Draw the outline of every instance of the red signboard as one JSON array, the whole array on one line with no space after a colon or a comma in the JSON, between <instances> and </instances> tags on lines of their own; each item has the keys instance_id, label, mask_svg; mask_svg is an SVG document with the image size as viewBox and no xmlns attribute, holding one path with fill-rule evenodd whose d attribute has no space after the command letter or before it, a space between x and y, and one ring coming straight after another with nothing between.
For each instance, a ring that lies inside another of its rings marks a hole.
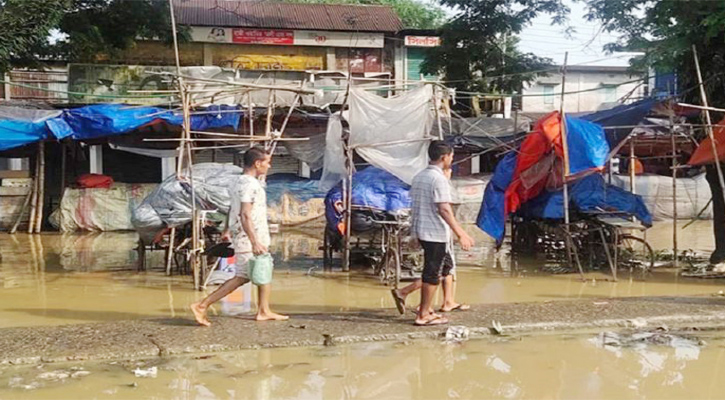
<instances>
[{"instance_id":1,"label":"red signboard","mask_svg":"<svg viewBox=\"0 0 725 400\"><path fill-rule=\"evenodd\" d=\"M256 29L232 29L232 42L235 43L258 44L267 44L290 45L294 44L294 31L290 30L278 30Z\"/></svg>"}]
</instances>

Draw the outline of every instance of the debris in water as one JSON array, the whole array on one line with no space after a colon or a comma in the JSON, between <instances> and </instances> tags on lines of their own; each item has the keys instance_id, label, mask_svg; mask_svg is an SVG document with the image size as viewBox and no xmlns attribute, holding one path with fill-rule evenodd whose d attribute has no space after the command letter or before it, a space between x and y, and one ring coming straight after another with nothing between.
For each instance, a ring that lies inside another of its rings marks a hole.
<instances>
[{"instance_id":1,"label":"debris in water","mask_svg":"<svg viewBox=\"0 0 725 400\"><path fill-rule=\"evenodd\" d=\"M292 324L288 326L292 327L290 328L301 329L306 329L306 325L296 325Z\"/></svg>"},{"instance_id":2,"label":"debris in water","mask_svg":"<svg viewBox=\"0 0 725 400\"><path fill-rule=\"evenodd\" d=\"M156 378L158 373L158 368L156 366L146 369L144 369L138 368L133 371L136 377L145 378Z\"/></svg>"},{"instance_id":3,"label":"debris in water","mask_svg":"<svg viewBox=\"0 0 725 400\"><path fill-rule=\"evenodd\" d=\"M81 370L74 372L71 374L71 378L79 378L85 376L87 376L91 374L89 371Z\"/></svg>"},{"instance_id":4,"label":"debris in water","mask_svg":"<svg viewBox=\"0 0 725 400\"><path fill-rule=\"evenodd\" d=\"M502 335L503 333L503 329L500 323L494 320L492 320L492 325L491 332L494 334L498 335Z\"/></svg>"},{"instance_id":5,"label":"debris in water","mask_svg":"<svg viewBox=\"0 0 725 400\"><path fill-rule=\"evenodd\" d=\"M43 373L37 376L38 379L47 380L61 380L66 379L71 376L70 375L67 371L61 370L57 370L59 371L52 371Z\"/></svg>"},{"instance_id":6,"label":"debris in water","mask_svg":"<svg viewBox=\"0 0 725 400\"><path fill-rule=\"evenodd\" d=\"M446 330L445 337L445 342L460 342L468 340L470 331L467 327L463 326L451 326Z\"/></svg>"},{"instance_id":7,"label":"debris in water","mask_svg":"<svg viewBox=\"0 0 725 400\"><path fill-rule=\"evenodd\" d=\"M329 334L323 334L324 340L323 344L325 345L323 346L333 346L334 344L334 336Z\"/></svg>"},{"instance_id":8,"label":"debris in water","mask_svg":"<svg viewBox=\"0 0 725 400\"><path fill-rule=\"evenodd\" d=\"M638 329L643 328L647 326L647 321L642 318L637 318L629 320L628 321L632 327Z\"/></svg>"}]
</instances>

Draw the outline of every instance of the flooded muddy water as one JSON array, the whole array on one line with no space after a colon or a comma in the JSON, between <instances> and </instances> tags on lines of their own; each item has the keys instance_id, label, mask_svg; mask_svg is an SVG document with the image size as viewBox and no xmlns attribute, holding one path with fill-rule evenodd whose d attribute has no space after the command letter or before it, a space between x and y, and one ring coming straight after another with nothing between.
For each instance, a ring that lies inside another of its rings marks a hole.
<instances>
[{"instance_id":1,"label":"flooded muddy water","mask_svg":"<svg viewBox=\"0 0 725 400\"><path fill-rule=\"evenodd\" d=\"M650 341L620 333L592 333L573 336L531 336L482 339L453 344L436 341L419 341L411 343L369 343L319 348L264 349L193 357L161 359L144 362L121 362L54 364L18 368L0 367L0 397L19 399L133 398L164 399L376 399L476 399L491 398L514 399L526 398L549 399L616 399L623 398L656 399L686 398L707 399L724 397L719 377L722 372L725 340L713 334L699 338L673 336Z\"/></svg>"},{"instance_id":2,"label":"flooded muddy water","mask_svg":"<svg viewBox=\"0 0 725 400\"><path fill-rule=\"evenodd\" d=\"M157 266L145 272L136 272L136 235L132 233L103 233L78 235L45 234L38 236L0 234L0 327L49 325L153 317L191 317L187 305L206 294L191 290L191 279L187 276L166 277L162 272L163 253L151 254L149 263ZM648 276L620 274L618 283L607 281L610 275L598 272L586 274L587 281L580 281L578 274L551 274L541 270L541 265L535 259L512 264L507 249L496 252L492 242L475 227L469 227L479 244L471 253L459 253L458 300L472 304L539 301L616 296L675 295L709 294L720 290L723 285L719 280L684 279L671 270L657 270ZM271 303L279 312L335 312L394 307L389 290L367 271L359 271L349 274L322 272L321 233L289 231L274 235L272 248L276 267ZM709 221L700 221L681 231L680 248L707 252L711 250L713 240ZM233 315L252 312L255 307L253 290L247 285L230 295L212 310L212 314ZM648 239L657 249L671 248L672 223L659 223L648 231Z\"/></svg>"}]
</instances>

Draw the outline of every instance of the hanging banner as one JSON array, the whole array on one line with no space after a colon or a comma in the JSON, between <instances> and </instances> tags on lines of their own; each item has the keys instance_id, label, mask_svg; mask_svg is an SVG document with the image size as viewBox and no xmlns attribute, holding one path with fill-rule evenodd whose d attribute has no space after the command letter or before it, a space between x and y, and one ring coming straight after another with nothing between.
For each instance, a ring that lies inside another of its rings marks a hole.
<instances>
[{"instance_id":1,"label":"hanging banner","mask_svg":"<svg viewBox=\"0 0 725 400\"><path fill-rule=\"evenodd\" d=\"M405 36L404 40L405 46L412 47L436 47L440 46L441 42L440 37L432 36Z\"/></svg>"},{"instance_id":2,"label":"hanging banner","mask_svg":"<svg viewBox=\"0 0 725 400\"><path fill-rule=\"evenodd\" d=\"M232 43L251 44L289 45L294 43L294 31L288 30L249 29L240 29L234 28L232 31Z\"/></svg>"},{"instance_id":3,"label":"hanging banner","mask_svg":"<svg viewBox=\"0 0 725 400\"><path fill-rule=\"evenodd\" d=\"M191 27L191 33L192 41L196 42L281 45L340 47L365 48L384 48L384 34L380 33L295 30L257 29L212 27Z\"/></svg>"}]
</instances>

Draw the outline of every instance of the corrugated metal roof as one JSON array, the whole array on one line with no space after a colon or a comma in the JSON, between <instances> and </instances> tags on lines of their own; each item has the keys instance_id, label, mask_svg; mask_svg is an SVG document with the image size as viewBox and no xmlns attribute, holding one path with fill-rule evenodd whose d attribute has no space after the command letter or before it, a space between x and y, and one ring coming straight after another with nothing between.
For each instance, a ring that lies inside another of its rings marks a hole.
<instances>
[{"instance_id":1,"label":"corrugated metal roof","mask_svg":"<svg viewBox=\"0 0 725 400\"><path fill-rule=\"evenodd\" d=\"M392 8L388 6L333 4L304 4L263 1L199 0L175 0L174 5L178 23L183 25L258 28L314 30L378 32L397 32L403 28L402 22Z\"/></svg>"}]
</instances>

